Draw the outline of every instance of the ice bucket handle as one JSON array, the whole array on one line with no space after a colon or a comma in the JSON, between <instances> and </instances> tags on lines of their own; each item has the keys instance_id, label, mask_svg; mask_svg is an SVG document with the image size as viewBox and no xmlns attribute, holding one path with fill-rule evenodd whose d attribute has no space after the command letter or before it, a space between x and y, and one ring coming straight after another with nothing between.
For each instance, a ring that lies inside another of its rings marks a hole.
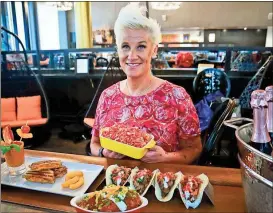
<instances>
[{"instance_id":1,"label":"ice bucket handle","mask_svg":"<svg viewBox=\"0 0 273 213\"><path fill-rule=\"evenodd\" d=\"M237 126L232 123L235 123L245 121L249 121L249 123L253 123L253 119L251 119L242 117L240 118L233 118L229 120L224 121L224 125L232 128L237 130L240 126Z\"/></svg>"}]
</instances>

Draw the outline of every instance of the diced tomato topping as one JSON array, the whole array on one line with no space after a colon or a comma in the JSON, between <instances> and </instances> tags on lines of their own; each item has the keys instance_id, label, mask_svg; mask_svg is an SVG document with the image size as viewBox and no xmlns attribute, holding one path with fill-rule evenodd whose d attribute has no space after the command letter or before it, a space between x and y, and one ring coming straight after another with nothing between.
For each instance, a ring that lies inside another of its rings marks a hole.
<instances>
[{"instance_id":1,"label":"diced tomato topping","mask_svg":"<svg viewBox=\"0 0 273 213\"><path fill-rule=\"evenodd\" d=\"M125 200L123 201L125 202L127 206L127 210L133 209L136 208L142 204L142 202L139 196L126 196Z\"/></svg>"},{"instance_id":2,"label":"diced tomato topping","mask_svg":"<svg viewBox=\"0 0 273 213\"><path fill-rule=\"evenodd\" d=\"M144 177L148 177L151 178L152 176L152 172L150 170L146 169L141 169L143 170L139 170L134 177L135 180L144 176Z\"/></svg>"},{"instance_id":3,"label":"diced tomato topping","mask_svg":"<svg viewBox=\"0 0 273 213\"><path fill-rule=\"evenodd\" d=\"M113 181L114 181L116 185L119 178L120 180L121 178L121 181L119 185L123 185L127 180L130 174L131 170L131 168L126 168L128 167L120 166L122 167L117 167L112 171L112 175L111 177Z\"/></svg>"},{"instance_id":4,"label":"diced tomato topping","mask_svg":"<svg viewBox=\"0 0 273 213\"><path fill-rule=\"evenodd\" d=\"M174 173L172 172L168 172L164 173L160 173L158 176L158 180L159 182L163 182L165 177L168 178L169 181L177 179L176 178L176 177Z\"/></svg>"},{"instance_id":5,"label":"diced tomato topping","mask_svg":"<svg viewBox=\"0 0 273 213\"><path fill-rule=\"evenodd\" d=\"M119 208L118 207L114 202L109 200L106 204L101 207L100 211L103 212L120 212Z\"/></svg>"},{"instance_id":6,"label":"diced tomato topping","mask_svg":"<svg viewBox=\"0 0 273 213\"><path fill-rule=\"evenodd\" d=\"M128 145L140 148L144 147L151 139L151 136L145 132L136 127L129 127L121 124L117 124L107 128L102 132L102 136Z\"/></svg>"},{"instance_id":7,"label":"diced tomato topping","mask_svg":"<svg viewBox=\"0 0 273 213\"><path fill-rule=\"evenodd\" d=\"M182 191L184 192L182 195L184 198L185 196L185 191L186 192L190 194L189 197L185 198L191 201L194 201L196 198L199 192L200 185L202 184L202 180L196 177L192 176L184 176L183 180L181 182Z\"/></svg>"}]
</instances>

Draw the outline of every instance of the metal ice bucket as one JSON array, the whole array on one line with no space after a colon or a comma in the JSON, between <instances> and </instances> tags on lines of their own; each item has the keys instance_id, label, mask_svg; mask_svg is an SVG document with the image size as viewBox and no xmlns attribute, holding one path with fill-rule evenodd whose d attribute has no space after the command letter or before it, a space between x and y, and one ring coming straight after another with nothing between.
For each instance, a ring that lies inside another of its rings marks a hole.
<instances>
[{"instance_id":1,"label":"metal ice bucket","mask_svg":"<svg viewBox=\"0 0 273 213\"><path fill-rule=\"evenodd\" d=\"M238 158L241 166L241 172L246 204L247 210L249 212L273 212L273 158L253 148L249 143L251 139L253 126L253 120L246 118L235 118L224 122L225 125L230 127L236 129L235 134L237 139L237 143L239 150ZM243 121L247 121L252 122L239 127L232 124Z\"/></svg>"}]
</instances>

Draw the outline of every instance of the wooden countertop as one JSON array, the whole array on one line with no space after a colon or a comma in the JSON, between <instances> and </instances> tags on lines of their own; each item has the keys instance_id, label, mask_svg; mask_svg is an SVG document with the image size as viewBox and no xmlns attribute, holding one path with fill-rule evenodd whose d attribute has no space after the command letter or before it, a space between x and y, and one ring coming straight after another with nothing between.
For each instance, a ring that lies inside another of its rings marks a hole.
<instances>
[{"instance_id":1,"label":"wooden countertop","mask_svg":"<svg viewBox=\"0 0 273 213\"><path fill-rule=\"evenodd\" d=\"M197 212L244 212L245 208L244 195L242 185L240 170L238 169L220 168L214 167L192 166L173 164L167 164L163 163L157 164L148 164L133 160L118 160L95 157L58 153L37 151L31 150L26 150L25 155L37 157L57 158L65 161L69 161L87 163L103 165L105 169L110 165L115 164L133 167L137 166L141 168L158 169L164 172L169 171L175 172L180 171L184 174L198 175L202 173L206 174L214 187L215 199L215 206L211 205L205 196L200 206L196 209L186 209L181 200L177 189L172 200L166 203L163 203L157 200L154 194L154 187L151 187L146 195L149 201L149 203L147 207L143 209L143 212L186 212L190 211ZM74 208L69 205L71 198L65 196L24 189L2 185L1 197L2 201L36 207L43 209L66 212L73 212ZM103 172L90 187L87 192L93 191L105 185L104 179L105 173Z\"/></svg>"}]
</instances>

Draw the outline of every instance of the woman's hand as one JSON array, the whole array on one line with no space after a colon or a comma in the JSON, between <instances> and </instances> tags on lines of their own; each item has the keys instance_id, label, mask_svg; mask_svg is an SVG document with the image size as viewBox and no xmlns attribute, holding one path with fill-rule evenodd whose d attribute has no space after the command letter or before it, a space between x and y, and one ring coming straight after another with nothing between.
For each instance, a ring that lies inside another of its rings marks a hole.
<instances>
[{"instance_id":1,"label":"woman's hand","mask_svg":"<svg viewBox=\"0 0 273 213\"><path fill-rule=\"evenodd\" d=\"M163 162L165 159L165 157L167 154L163 148L159 146L156 145L156 146L150 149L149 150L146 154L146 155L140 160L145 162L148 163L154 163Z\"/></svg>"},{"instance_id":2,"label":"woman's hand","mask_svg":"<svg viewBox=\"0 0 273 213\"><path fill-rule=\"evenodd\" d=\"M108 157L106 158L110 158L121 159L125 157L124 155L111 151L107 149L104 149L103 152L103 156Z\"/></svg>"}]
</instances>

